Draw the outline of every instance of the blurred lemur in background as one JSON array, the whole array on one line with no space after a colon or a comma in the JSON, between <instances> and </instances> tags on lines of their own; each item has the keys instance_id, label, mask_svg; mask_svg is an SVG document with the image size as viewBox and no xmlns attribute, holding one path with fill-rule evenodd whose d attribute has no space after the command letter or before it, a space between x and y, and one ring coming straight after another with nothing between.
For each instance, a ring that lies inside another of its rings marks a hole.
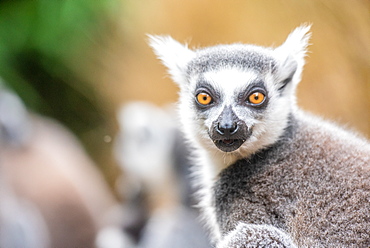
<instances>
[{"instance_id":1,"label":"blurred lemur in background","mask_svg":"<svg viewBox=\"0 0 370 248\"><path fill-rule=\"evenodd\" d=\"M125 237L130 240L120 247L129 248L211 248L208 237L204 229L197 220L198 212L192 207L196 203L193 197L193 189L190 185L190 172L188 156L188 150L174 116L173 106L163 109L152 104L144 102L131 102L121 107L117 117L120 129L115 146L115 155L124 173L121 183L122 194L125 199L122 205L123 209L122 227Z\"/></svg>"},{"instance_id":2,"label":"blurred lemur in background","mask_svg":"<svg viewBox=\"0 0 370 248\"><path fill-rule=\"evenodd\" d=\"M313 116L299 109L296 104L295 90L300 80L309 38L309 26L300 26L292 32L283 45L276 48L267 48L243 44L221 45L192 51L168 36L150 36L150 44L158 56L168 68L173 80L180 86L180 97L179 110L184 132L194 149L194 161L199 182L203 190L199 191L204 217L218 248L231 247L370 247L370 146L369 142L333 124Z\"/></svg>"}]
</instances>

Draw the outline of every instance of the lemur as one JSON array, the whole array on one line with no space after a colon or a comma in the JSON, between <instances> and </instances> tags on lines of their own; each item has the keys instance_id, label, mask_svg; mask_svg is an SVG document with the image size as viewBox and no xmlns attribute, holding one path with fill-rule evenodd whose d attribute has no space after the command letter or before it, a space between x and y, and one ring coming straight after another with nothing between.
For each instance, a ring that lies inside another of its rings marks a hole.
<instances>
[{"instance_id":1,"label":"lemur","mask_svg":"<svg viewBox=\"0 0 370 248\"><path fill-rule=\"evenodd\" d=\"M183 130L195 153L194 167L202 188L200 195L204 218L211 229L212 236L217 248L270 247L370 247L370 142L353 133L301 110L297 107L295 92L301 76L310 35L310 25L302 25L294 30L282 45L276 48L268 48L252 45L240 44L222 45L192 50L168 36L150 36L150 46L168 69L169 73L180 88L179 112Z\"/></svg>"}]
</instances>

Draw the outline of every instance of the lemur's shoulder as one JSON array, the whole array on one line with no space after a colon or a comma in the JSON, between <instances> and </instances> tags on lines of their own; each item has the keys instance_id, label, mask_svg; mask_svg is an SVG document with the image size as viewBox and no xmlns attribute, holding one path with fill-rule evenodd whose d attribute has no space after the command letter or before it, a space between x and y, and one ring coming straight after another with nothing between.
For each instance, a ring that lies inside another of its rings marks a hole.
<instances>
[{"instance_id":1,"label":"lemur's shoulder","mask_svg":"<svg viewBox=\"0 0 370 248\"><path fill-rule=\"evenodd\" d=\"M296 144L295 148L298 150L305 150L310 151L310 157L314 157L317 156L317 158L331 156L339 159L344 157L349 158L356 158L357 162L353 161L355 165L360 160L366 160L370 167L370 142L353 131L321 118L301 110L299 110L294 112L295 125L294 132L294 141ZM341 161L345 164L349 164L349 161Z\"/></svg>"}]
</instances>

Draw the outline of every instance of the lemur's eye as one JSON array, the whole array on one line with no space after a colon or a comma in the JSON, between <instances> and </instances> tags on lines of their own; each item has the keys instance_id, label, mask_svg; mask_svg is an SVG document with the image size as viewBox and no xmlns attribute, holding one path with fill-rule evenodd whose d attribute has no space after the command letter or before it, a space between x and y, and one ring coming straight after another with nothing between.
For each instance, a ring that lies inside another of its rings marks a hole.
<instances>
[{"instance_id":1,"label":"lemur's eye","mask_svg":"<svg viewBox=\"0 0 370 248\"><path fill-rule=\"evenodd\" d=\"M213 100L211 96L206 93L199 93L196 97L199 104L204 105L210 105L208 104L212 103Z\"/></svg>"},{"instance_id":2,"label":"lemur's eye","mask_svg":"<svg viewBox=\"0 0 370 248\"><path fill-rule=\"evenodd\" d=\"M264 101L265 97L265 95L263 93L259 92L255 92L250 95L249 94L248 100L250 103L255 104L260 104Z\"/></svg>"}]
</instances>

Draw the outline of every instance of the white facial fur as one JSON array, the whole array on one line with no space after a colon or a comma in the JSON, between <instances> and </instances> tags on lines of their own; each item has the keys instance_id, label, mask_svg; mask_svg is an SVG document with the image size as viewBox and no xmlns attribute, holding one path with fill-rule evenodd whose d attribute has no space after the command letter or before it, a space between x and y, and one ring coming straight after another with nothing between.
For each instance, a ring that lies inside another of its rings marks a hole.
<instances>
[{"instance_id":1,"label":"white facial fur","mask_svg":"<svg viewBox=\"0 0 370 248\"><path fill-rule=\"evenodd\" d=\"M215 159L213 160L218 170L233 163L238 159L245 158L257 151L275 142L283 132L288 120L288 115L291 110L291 96L281 97L275 84L271 83L272 75L268 74L263 78L268 94L268 106L263 110L255 109L239 104L237 96L241 93L252 83L261 77L255 73L234 68L208 72L202 76L223 96L223 101L219 104L203 113L194 108L194 94L189 94L181 95L180 107L181 117L185 132L193 142L209 151ZM239 119L243 120L249 128L253 130L252 134L248 139L240 148L233 152L229 153L224 153L217 148L209 136L209 131L213 128L212 124L220 115L225 106L230 106ZM189 92L194 92L196 87L197 80L194 78L189 85Z\"/></svg>"}]
</instances>

